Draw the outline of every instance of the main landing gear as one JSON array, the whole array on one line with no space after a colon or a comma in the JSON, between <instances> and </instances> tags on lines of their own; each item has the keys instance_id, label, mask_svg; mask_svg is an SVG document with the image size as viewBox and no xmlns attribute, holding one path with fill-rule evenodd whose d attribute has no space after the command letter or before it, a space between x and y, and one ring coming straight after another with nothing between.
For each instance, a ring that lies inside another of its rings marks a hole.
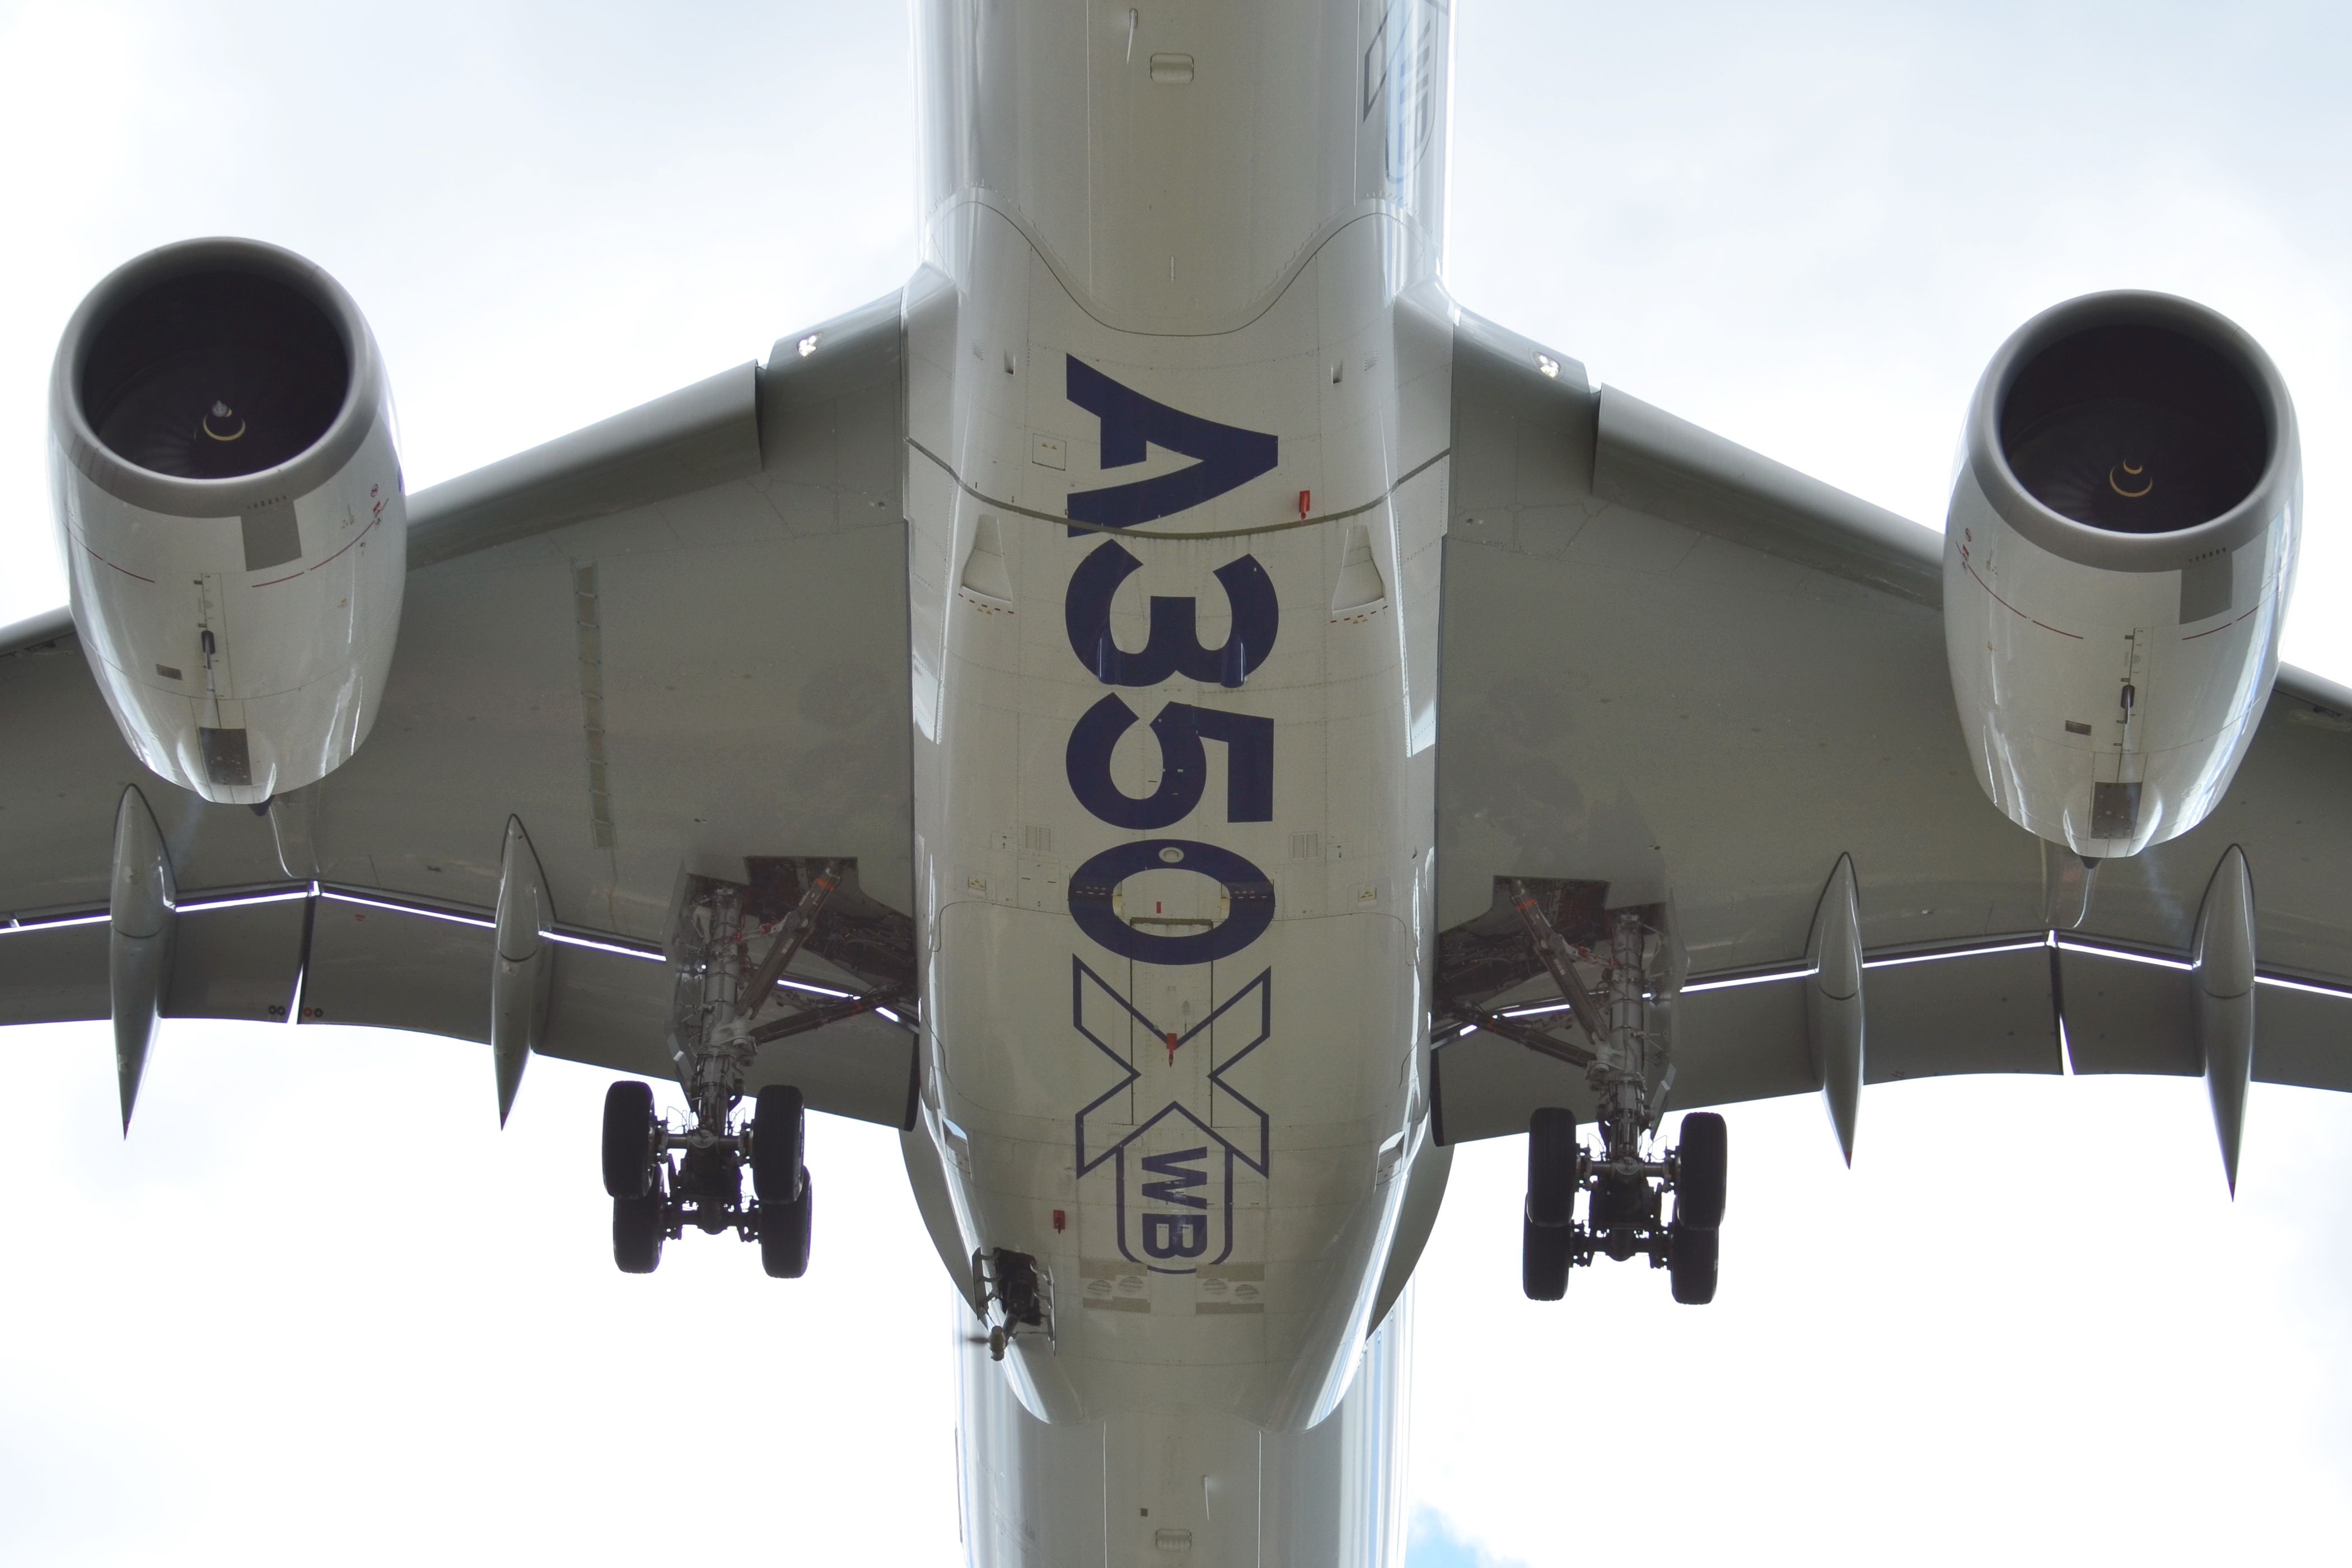
<instances>
[{"instance_id":1,"label":"main landing gear","mask_svg":"<svg viewBox=\"0 0 2352 1568\"><path fill-rule=\"evenodd\" d=\"M800 1278L809 1264L814 1189L804 1161L805 1108L799 1089L775 1084L759 1089L748 1118L738 1113L760 1045L895 998L851 998L762 1024L756 1021L789 962L807 939L840 874L836 866L808 880L806 891L779 924L765 956L751 963L741 886L688 878L669 948L676 977L670 1046L690 1107L684 1125L672 1125L656 1111L651 1085L640 1081L617 1082L609 1089L604 1114L602 1160L604 1186L614 1201L613 1241L615 1262L625 1273L650 1273L657 1267L665 1241L680 1238L688 1225L712 1236L731 1229L744 1241L757 1241L764 1271L775 1278ZM753 1190L746 1197L743 1178L748 1165Z\"/></svg>"},{"instance_id":2,"label":"main landing gear","mask_svg":"<svg viewBox=\"0 0 2352 1568\"><path fill-rule=\"evenodd\" d=\"M1682 967L1669 912L1654 905L1606 910L1606 956L1572 946L1522 883L1507 890L1537 955L1556 983L1585 1044L1581 1047L1507 1017L1479 1013L1477 1022L1553 1057L1582 1065L1596 1104L1600 1149L1585 1147L1572 1111L1556 1106L1536 1110L1530 1119L1528 1187L1523 1227L1523 1289L1531 1300L1560 1300L1571 1269L1605 1255L1620 1262L1640 1255L1669 1271L1675 1301L1703 1305L1714 1299L1727 1176L1727 1132L1721 1115L1699 1111L1684 1117L1679 1145L1670 1152L1654 1149L1672 1082L1672 1003ZM1597 985L1588 985L1579 964L1599 967ZM1579 1195L1587 1196L1583 1220L1575 1215Z\"/></svg>"}]
</instances>

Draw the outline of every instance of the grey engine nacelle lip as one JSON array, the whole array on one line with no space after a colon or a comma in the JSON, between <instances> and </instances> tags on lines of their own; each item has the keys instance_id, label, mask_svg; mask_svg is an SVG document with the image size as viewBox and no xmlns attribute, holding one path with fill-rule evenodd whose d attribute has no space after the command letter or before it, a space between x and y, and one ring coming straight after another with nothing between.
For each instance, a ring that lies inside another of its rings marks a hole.
<instances>
[{"instance_id":1,"label":"grey engine nacelle lip","mask_svg":"<svg viewBox=\"0 0 2352 1568\"><path fill-rule=\"evenodd\" d=\"M1966 465L1990 505L2020 535L2055 556L2091 568L2136 572L2168 571L2252 540L2287 506L2299 504L2299 443L2291 397L2273 361L2254 340L2227 319L2188 299L2153 292L2115 291L2078 297L2041 312L2009 338L1990 361L1970 404L1966 442ZM2125 534L2066 517L2026 491L2001 449L2001 419L2020 376L2045 352L2084 330L2113 326L2145 326L2173 333L2212 351L2242 378L2264 417L2268 450L2259 478L2233 507L2203 523L2167 532Z\"/></svg>"},{"instance_id":2,"label":"grey engine nacelle lip","mask_svg":"<svg viewBox=\"0 0 2352 1568\"><path fill-rule=\"evenodd\" d=\"M191 517L235 517L268 504L307 496L340 474L362 446L386 401L383 366L371 330L349 293L323 270L291 251L248 238L215 237L176 243L147 253L120 267L93 289L68 323L54 362L50 390L52 430L66 460L100 489L132 506L158 514ZM94 340L117 312L162 283L205 274L245 275L278 282L319 307L341 340L348 372L342 403L322 434L299 455L276 465L232 477L194 478L170 476L130 463L108 447L90 424L82 401L82 382Z\"/></svg>"}]
</instances>

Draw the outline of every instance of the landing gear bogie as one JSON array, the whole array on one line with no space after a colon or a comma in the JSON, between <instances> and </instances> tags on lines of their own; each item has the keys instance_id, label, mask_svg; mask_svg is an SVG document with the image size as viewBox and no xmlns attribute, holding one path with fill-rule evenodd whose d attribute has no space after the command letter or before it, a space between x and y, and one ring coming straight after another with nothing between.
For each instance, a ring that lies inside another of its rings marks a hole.
<instances>
[{"instance_id":1,"label":"landing gear bogie","mask_svg":"<svg viewBox=\"0 0 2352 1568\"><path fill-rule=\"evenodd\" d=\"M705 1127L678 1128L652 1114L650 1088L641 1082L625 1082L608 1097L604 1153L608 1190L614 1186L613 1232L615 1263L624 1273L655 1272L666 1240L677 1239L690 1228L714 1237L733 1230L740 1240L758 1243L763 1270L772 1278L800 1278L809 1266L814 1191L808 1170L795 1158L790 1179L754 1155L759 1135L753 1129L764 1112L769 1151L796 1156L803 1145L803 1103L798 1090L762 1091L761 1106L738 1131L715 1134ZM617 1179L617 1171L640 1172L635 1182ZM650 1132L636 1133L636 1117L644 1113Z\"/></svg>"},{"instance_id":2,"label":"landing gear bogie","mask_svg":"<svg viewBox=\"0 0 2352 1568\"><path fill-rule=\"evenodd\" d=\"M1599 1159L1578 1145L1570 1112L1549 1107L1531 1118L1528 1194L1523 1218L1523 1292L1532 1301L1556 1301L1563 1297L1570 1270L1603 1256L1621 1262L1645 1256L1653 1268L1669 1270L1676 1302L1705 1305L1715 1294L1727 1166L1724 1119L1712 1112L1685 1116L1678 1146L1656 1161ZM1578 1172L1578 1184L1561 1203L1557 1188L1545 1190L1538 1185L1570 1168ZM1571 1206L1580 1190L1585 1197L1584 1218L1577 1221Z\"/></svg>"}]
</instances>

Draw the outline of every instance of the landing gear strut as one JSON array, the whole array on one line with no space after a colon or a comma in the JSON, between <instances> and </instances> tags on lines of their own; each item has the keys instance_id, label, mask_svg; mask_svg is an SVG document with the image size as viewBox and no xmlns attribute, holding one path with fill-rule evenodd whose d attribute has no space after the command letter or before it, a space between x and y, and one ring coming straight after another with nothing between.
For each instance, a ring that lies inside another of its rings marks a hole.
<instances>
[{"instance_id":1,"label":"landing gear strut","mask_svg":"<svg viewBox=\"0 0 2352 1568\"><path fill-rule=\"evenodd\" d=\"M1514 905L1591 1049L1580 1050L1545 1036L1546 1053L1582 1062L1598 1106L1599 1150L1586 1147L1570 1110L1540 1108L1530 1117L1528 1185L1523 1226L1523 1290L1531 1300L1560 1300L1572 1269L1604 1256L1622 1262L1641 1255L1669 1272L1675 1301L1703 1305L1714 1299L1727 1172L1725 1124L1719 1114L1698 1111L1684 1117L1679 1145L1670 1151L1654 1147L1671 1083L1670 982L1671 936L1647 923L1637 907L1609 911L1609 948L1597 993L1577 970L1580 955L1550 924L1534 899L1514 885ZM1496 1019L1515 1035L1538 1031ZM1585 1197L1583 1220L1575 1214L1580 1195Z\"/></svg>"},{"instance_id":2,"label":"landing gear strut","mask_svg":"<svg viewBox=\"0 0 2352 1568\"><path fill-rule=\"evenodd\" d=\"M775 930L773 943L755 966L749 961L741 887L721 882L698 885L680 908L671 946L676 977L670 1047L690 1104L686 1125L674 1126L656 1113L650 1085L639 1081L616 1082L607 1092L603 1132L603 1175L614 1205L614 1262L625 1272L650 1274L658 1264L664 1241L680 1238L688 1225L712 1236L732 1229L741 1240L758 1242L763 1269L771 1277L798 1278L808 1267L814 1189L804 1162L804 1103L798 1089L774 1084L760 1090L749 1117L738 1116L746 1082L761 1044L847 1013L839 1003L760 1026L754 1022L790 960L805 942L839 877L839 867L826 867ZM749 1165L754 1191L747 1198L742 1176ZM852 998L863 1011L874 999Z\"/></svg>"}]
</instances>

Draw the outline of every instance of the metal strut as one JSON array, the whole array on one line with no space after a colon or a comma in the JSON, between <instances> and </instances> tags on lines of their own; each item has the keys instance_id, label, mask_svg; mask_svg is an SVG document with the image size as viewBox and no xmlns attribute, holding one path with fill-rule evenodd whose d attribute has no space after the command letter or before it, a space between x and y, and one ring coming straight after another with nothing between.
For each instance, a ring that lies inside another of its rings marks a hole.
<instances>
[{"instance_id":1,"label":"metal strut","mask_svg":"<svg viewBox=\"0 0 2352 1568\"><path fill-rule=\"evenodd\" d=\"M1507 892L1536 950L1591 1045L1587 1051L1496 1015L1464 1006L1454 1009L1466 1019L1547 1055L1586 1068L1606 1146L1605 1163L1628 1174L1642 1162L1642 1140L1655 1125L1671 1077L1671 1040L1647 1027L1653 995L1646 957L1650 930L1638 906L1609 911L1610 946L1598 998L1574 967L1580 952L1560 935L1521 881L1511 881Z\"/></svg>"},{"instance_id":2,"label":"metal strut","mask_svg":"<svg viewBox=\"0 0 2352 1568\"><path fill-rule=\"evenodd\" d=\"M747 993L749 1000L741 1015L748 1023L772 995L791 959L797 955L814 930L826 900L838 885L844 872L840 862L830 862L810 883L797 904L780 925L769 952L755 972Z\"/></svg>"},{"instance_id":3,"label":"metal strut","mask_svg":"<svg viewBox=\"0 0 2352 1568\"><path fill-rule=\"evenodd\" d=\"M751 1022L773 995L785 968L811 936L826 901L840 883L844 868L835 861L813 878L793 909L779 923L767 953L755 967L747 965L743 889L730 883L712 885L704 904L708 922L679 973L671 1047L700 1134L715 1128L721 1137L762 1042L817 1026L805 1013L783 1021L782 1029L754 1030ZM887 1001L879 997L835 1016L846 1017Z\"/></svg>"},{"instance_id":4,"label":"metal strut","mask_svg":"<svg viewBox=\"0 0 2352 1568\"><path fill-rule=\"evenodd\" d=\"M656 1157L684 1151L669 1187L677 1206L672 1229L689 1222L712 1234L731 1227L749 1240L760 1231L756 1205L746 1202L741 1176L753 1153L748 1122L739 1128L737 1112L761 1045L900 1001L901 990L887 988L867 995L827 998L760 1023L753 1021L775 994L787 966L806 946L830 897L846 873L842 862L829 862L810 880L796 904L776 925L764 955L753 964L750 949L760 935L745 907L749 889L731 883L694 880L676 916L671 951L676 975L670 1036L671 1052L689 1103L688 1124L683 1131L659 1127L653 1145Z\"/></svg>"},{"instance_id":5,"label":"metal strut","mask_svg":"<svg viewBox=\"0 0 2352 1568\"><path fill-rule=\"evenodd\" d=\"M1609 1030L1598 1006L1574 968L1575 949L1555 929L1520 880L1513 879L1507 885L1513 906L1527 929L1537 952L1588 1038L1597 1042L1604 1039Z\"/></svg>"}]
</instances>

